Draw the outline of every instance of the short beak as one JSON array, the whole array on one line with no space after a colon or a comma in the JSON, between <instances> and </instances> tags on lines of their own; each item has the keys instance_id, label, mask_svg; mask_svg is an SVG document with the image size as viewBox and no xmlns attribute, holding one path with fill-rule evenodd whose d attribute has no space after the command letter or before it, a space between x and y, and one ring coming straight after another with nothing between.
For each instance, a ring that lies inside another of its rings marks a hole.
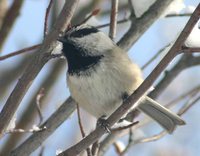
<instances>
[{"instance_id":1,"label":"short beak","mask_svg":"<svg viewBox=\"0 0 200 156\"><path fill-rule=\"evenodd\" d=\"M66 39L62 36L61 36L57 39L58 41L64 43L62 42L66 42Z\"/></svg>"}]
</instances>

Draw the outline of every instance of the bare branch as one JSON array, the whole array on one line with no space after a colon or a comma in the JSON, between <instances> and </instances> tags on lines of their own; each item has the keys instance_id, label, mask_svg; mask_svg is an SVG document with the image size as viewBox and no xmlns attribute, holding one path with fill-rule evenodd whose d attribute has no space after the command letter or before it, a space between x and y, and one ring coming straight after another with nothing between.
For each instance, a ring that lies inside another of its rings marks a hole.
<instances>
[{"instance_id":1,"label":"bare branch","mask_svg":"<svg viewBox=\"0 0 200 156\"><path fill-rule=\"evenodd\" d=\"M123 154L124 154L133 146L140 143L145 143L159 140L160 139L163 137L168 134L165 130L155 135L148 137L136 140L132 140L132 142L131 142L127 145L125 149L122 153ZM188 101L179 109L178 114L179 115L181 116L182 115L186 112L195 104L200 100L200 96L194 98L192 98Z\"/></svg>"},{"instance_id":2,"label":"bare branch","mask_svg":"<svg viewBox=\"0 0 200 156\"><path fill-rule=\"evenodd\" d=\"M200 95L197 97L195 97L191 99L187 102L185 103L187 104L183 105L183 107L179 110L178 115L182 115L186 112L195 104L200 100Z\"/></svg>"},{"instance_id":3,"label":"bare branch","mask_svg":"<svg viewBox=\"0 0 200 156\"><path fill-rule=\"evenodd\" d=\"M107 121L110 125L111 126L119 120L123 114L125 114L140 98L152 85L153 83L166 67L178 54L185 41L195 25L199 18L200 10L200 4L199 4L196 9L187 23L185 27L174 44L167 54L155 68L142 84L136 90L128 99L124 101L122 105L113 113L108 117ZM78 154L85 149L90 145L100 138L106 131L100 127L97 127L95 131L91 132L88 136L75 145L71 147L59 155L59 156L68 155L76 155Z\"/></svg>"},{"instance_id":4,"label":"bare branch","mask_svg":"<svg viewBox=\"0 0 200 156\"><path fill-rule=\"evenodd\" d=\"M11 156L24 156L29 155L40 146L42 142L48 138L66 119L74 112L76 108L76 104L72 98L70 96L58 109L57 111L53 113L49 119L42 125L40 126L42 127L46 126L47 129L45 131L37 132L32 135L25 141L22 144L12 151Z\"/></svg>"},{"instance_id":5,"label":"bare branch","mask_svg":"<svg viewBox=\"0 0 200 156\"><path fill-rule=\"evenodd\" d=\"M5 134L16 133L31 133L40 132L47 129L45 128L47 127L42 127L40 128L34 125L33 124L33 128L27 130L23 129L10 129L5 131L4 136Z\"/></svg>"},{"instance_id":6,"label":"bare branch","mask_svg":"<svg viewBox=\"0 0 200 156\"><path fill-rule=\"evenodd\" d=\"M53 4L53 0L50 0L49 4L46 10L44 24L44 37L47 35L48 31L48 19L50 12L50 10Z\"/></svg>"},{"instance_id":7,"label":"bare branch","mask_svg":"<svg viewBox=\"0 0 200 156\"><path fill-rule=\"evenodd\" d=\"M40 104L41 106L41 100L44 95L44 88L41 88L39 92L36 97L36 106L37 110L40 120L38 125L42 125L41 124L43 121L43 115L42 114Z\"/></svg>"},{"instance_id":8,"label":"bare branch","mask_svg":"<svg viewBox=\"0 0 200 156\"><path fill-rule=\"evenodd\" d=\"M51 31L46 37L41 47L38 51L36 56L30 61L30 63L22 76L19 80L16 86L9 97L0 114L0 134L3 134L4 128L5 130L7 126L12 118L20 103L22 99L31 85L33 81L42 68L51 57L51 53L56 46L57 46L57 42L56 40L58 37L60 32L63 32L67 27L70 21L77 4L79 0L75 0L73 1L67 0L55 24L55 25Z\"/></svg>"},{"instance_id":9,"label":"bare branch","mask_svg":"<svg viewBox=\"0 0 200 156\"><path fill-rule=\"evenodd\" d=\"M92 13L91 13L81 22L79 22L81 23L77 25L80 25L85 23L94 16L96 16L100 11L100 9L94 9L96 10L92 11Z\"/></svg>"},{"instance_id":10,"label":"bare branch","mask_svg":"<svg viewBox=\"0 0 200 156\"><path fill-rule=\"evenodd\" d=\"M2 25L0 31L0 54L1 52L1 51L3 47L5 41L7 37L15 22L20 12L20 10L24 2L24 0L15 0L12 5L7 12L2 23Z\"/></svg>"},{"instance_id":11,"label":"bare branch","mask_svg":"<svg viewBox=\"0 0 200 156\"><path fill-rule=\"evenodd\" d=\"M99 148L100 146L99 141L96 141L93 145L91 150L92 154L92 156L98 156Z\"/></svg>"},{"instance_id":12,"label":"bare branch","mask_svg":"<svg viewBox=\"0 0 200 156\"><path fill-rule=\"evenodd\" d=\"M83 139L85 137L85 133L83 127L81 117L79 106L77 103L77 108L78 122L81 133ZM89 146L86 150L88 156L91 156L91 154L92 156L91 151Z\"/></svg>"},{"instance_id":13,"label":"bare branch","mask_svg":"<svg viewBox=\"0 0 200 156\"><path fill-rule=\"evenodd\" d=\"M141 143L151 142L154 141L158 140L163 137L167 134L169 134L165 131L163 131L158 134L154 135L150 137L145 138L132 141L131 143L127 145L125 149L122 153L123 154L125 154L130 148L131 147L134 145Z\"/></svg>"},{"instance_id":14,"label":"bare branch","mask_svg":"<svg viewBox=\"0 0 200 156\"><path fill-rule=\"evenodd\" d=\"M139 123L139 121L135 121L137 122L134 122L126 126L116 128L112 128L111 130L112 132L117 131L125 130L130 128L134 126Z\"/></svg>"},{"instance_id":15,"label":"bare branch","mask_svg":"<svg viewBox=\"0 0 200 156\"><path fill-rule=\"evenodd\" d=\"M178 13L174 14L169 14L164 17L168 17L166 18L170 17L180 17L191 16L193 14L191 13L181 13L177 14Z\"/></svg>"},{"instance_id":16,"label":"bare branch","mask_svg":"<svg viewBox=\"0 0 200 156\"><path fill-rule=\"evenodd\" d=\"M123 132L117 131L119 132L115 132L109 135L102 141L100 145L101 145L99 150L100 152L99 151L99 156L103 156L105 152L106 152L110 145L114 143L115 140L127 134L129 132L127 131ZM189 96L194 93L198 92L200 88L199 88L200 86L199 86L197 87L196 87L178 97L167 104L165 106L168 108L170 108L174 105L172 104L177 104L178 101L186 97L187 96ZM135 130L136 129L142 128L144 126L152 122L152 120L148 119L144 120L141 120L139 124L132 128L131 127L131 132ZM122 152L125 153L126 153L128 149L128 148L132 147L133 143L132 137L130 137L128 145L126 147L126 151Z\"/></svg>"},{"instance_id":17,"label":"bare branch","mask_svg":"<svg viewBox=\"0 0 200 156\"><path fill-rule=\"evenodd\" d=\"M0 3L0 30L2 25L3 20L8 8L7 0L1 0Z\"/></svg>"},{"instance_id":18,"label":"bare branch","mask_svg":"<svg viewBox=\"0 0 200 156\"><path fill-rule=\"evenodd\" d=\"M101 7L99 7L100 5L103 1L101 0L94 0L96 1L92 1L87 5L79 9L77 14L73 17L72 22L71 20L72 25L76 25L80 23L80 21L81 21L89 14L94 10L96 10L96 9Z\"/></svg>"},{"instance_id":19,"label":"bare branch","mask_svg":"<svg viewBox=\"0 0 200 156\"><path fill-rule=\"evenodd\" d=\"M163 79L155 86L155 90L154 90L148 95L154 99L158 97L167 87L177 76L177 75L185 69L190 68L188 67L192 67L196 65L200 65L200 57L195 57L191 54L184 54L180 59L175 65L173 68L168 71L165 71L165 75Z\"/></svg>"},{"instance_id":20,"label":"bare branch","mask_svg":"<svg viewBox=\"0 0 200 156\"><path fill-rule=\"evenodd\" d=\"M136 18L134 7L132 0L128 0L129 7L131 12L131 17Z\"/></svg>"},{"instance_id":21,"label":"bare branch","mask_svg":"<svg viewBox=\"0 0 200 156\"><path fill-rule=\"evenodd\" d=\"M144 64L141 68L143 70L157 58L162 52L166 50L166 48L167 48L172 44L170 43L166 45L157 52L148 62Z\"/></svg>"},{"instance_id":22,"label":"bare branch","mask_svg":"<svg viewBox=\"0 0 200 156\"><path fill-rule=\"evenodd\" d=\"M0 57L0 61L4 60L17 55L28 52L31 52L36 49L40 47L41 45L42 44L38 44L36 45L22 49L11 53Z\"/></svg>"},{"instance_id":23,"label":"bare branch","mask_svg":"<svg viewBox=\"0 0 200 156\"><path fill-rule=\"evenodd\" d=\"M112 0L111 12L110 19L110 26L109 37L113 40L114 39L116 35L117 23L118 9L118 5L119 1L117 0Z\"/></svg>"},{"instance_id":24,"label":"bare branch","mask_svg":"<svg viewBox=\"0 0 200 156\"><path fill-rule=\"evenodd\" d=\"M158 140L166 135L168 133L165 131L164 131L160 132L160 133L153 136L141 139L135 140L128 144L126 148L123 152L124 155L130 148L132 146L136 144L150 142ZM179 115L181 116L182 115L186 112L195 104L200 100L200 96L196 97L191 97L191 99L190 99L179 109L178 114Z\"/></svg>"},{"instance_id":25,"label":"bare branch","mask_svg":"<svg viewBox=\"0 0 200 156\"><path fill-rule=\"evenodd\" d=\"M130 21L130 19L129 18L125 18L121 20L118 20L117 23L118 24L124 23ZM98 29L109 26L110 24L111 23L105 23L107 24L103 24L95 27Z\"/></svg>"},{"instance_id":26,"label":"bare branch","mask_svg":"<svg viewBox=\"0 0 200 156\"><path fill-rule=\"evenodd\" d=\"M77 109L78 121L81 133L82 137L84 138L85 137L85 133L83 127L81 119L80 110L78 104L77 105Z\"/></svg>"},{"instance_id":27,"label":"bare branch","mask_svg":"<svg viewBox=\"0 0 200 156\"><path fill-rule=\"evenodd\" d=\"M139 38L150 26L151 25L158 19L163 12L169 5L173 0L164 0L166 1L161 0L157 0L141 17L136 19L133 16L132 23L129 29L121 39L118 43L119 46L126 51L128 51L130 48Z\"/></svg>"},{"instance_id":28,"label":"bare branch","mask_svg":"<svg viewBox=\"0 0 200 156\"><path fill-rule=\"evenodd\" d=\"M171 101L164 106L169 107L170 107L175 104L187 97L193 95L195 93L199 92L200 90L200 85L190 90L185 93L184 93L178 97Z\"/></svg>"},{"instance_id":29,"label":"bare branch","mask_svg":"<svg viewBox=\"0 0 200 156\"><path fill-rule=\"evenodd\" d=\"M51 68L49 72L45 74L45 78L41 80L41 87L45 88L45 95L47 95L43 97L43 101L48 101L48 95L54 85L56 84L59 77L62 71L65 64L65 62L61 60L57 60L53 66ZM26 129L31 126L34 120L38 114L34 111L36 106L35 103L35 101L37 94L40 90L41 89L37 89L27 103L26 106L25 110L22 112L21 111L20 118L17 120L19 121L16 127L20 127L21 128ZM19 143L18 141L22 139L23 136L19 134L17 135L12 135L8 138L3 147L0 153L0 155L9 155L8 151L10 151L18 145L19 145ZM48 107L49 102L45 102L44 104L43 102L43 107ZM45 140L40 140L40 142L43 142ZM39 138L42 139L43 139L43 137ZM61 114L60 114L61 116L63 115ZM59 113L61 112L56 112ZM55 114L54 116L56 116Z\"/></svg>"},{"instance_id":30,"label":"bare branch","mask_svg":"<svg viewBox=\"0 0 200 156\"><path fill-rule=\"evenodd\" d=\"M181 52L187 54L187 53L190 54L196 52L200 52L200 47L188 47L184 46L183 45L182 50Z\"/></svg>"}]
</instances>

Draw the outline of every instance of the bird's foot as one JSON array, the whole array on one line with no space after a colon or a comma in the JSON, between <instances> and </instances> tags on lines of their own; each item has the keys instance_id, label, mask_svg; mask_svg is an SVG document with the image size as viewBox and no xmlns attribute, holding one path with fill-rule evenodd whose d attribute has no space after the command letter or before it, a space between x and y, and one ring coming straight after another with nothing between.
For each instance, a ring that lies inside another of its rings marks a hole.
<instances>
[{"instance_id":1,"label":"bird's foot","mask_svg":"<svg viewBox=\"0 0 200 156\"><path fill-rule=\"evenodd\" d=\"M111 133L110 126L106 119L106 116L104 115L100 117L97 121L97 126L102 127L107 133Z\"/></svg>"}]
</instances>

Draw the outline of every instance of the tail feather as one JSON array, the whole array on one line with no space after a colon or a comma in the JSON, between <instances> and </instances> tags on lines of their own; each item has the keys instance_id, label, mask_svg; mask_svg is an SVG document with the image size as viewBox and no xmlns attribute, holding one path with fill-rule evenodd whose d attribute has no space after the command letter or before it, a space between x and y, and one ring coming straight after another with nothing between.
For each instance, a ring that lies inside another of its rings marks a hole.
<instances>
[{"instance_id":1,"label":"tail feather","mask_svg":"<svg viewBox=\"0 0 200 156\"><path fill-rule=\"evenodd\" d=\"M138 106L139 111L140 110L156 121L165 129L170 133L172 133L175 129L177 125L184 125L185 123L179 116L169 110L158 103L152 99L148 97L147 97L143 100L142 100Z\"/></svg>"}]
</instances>

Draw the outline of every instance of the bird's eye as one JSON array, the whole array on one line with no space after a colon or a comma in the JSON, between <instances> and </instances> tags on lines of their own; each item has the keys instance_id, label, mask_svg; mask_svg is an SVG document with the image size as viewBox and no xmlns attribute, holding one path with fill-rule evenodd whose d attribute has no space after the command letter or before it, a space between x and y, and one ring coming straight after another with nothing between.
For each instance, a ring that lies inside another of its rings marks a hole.
<instances>
[{"instance_id":1,"label":"bird's eye","mask_svg":"<svg viewBox=\"0 0 200 156\"><path fill-rule=\"evenodd\" d=\"M74 32L69 36L74 37L81 37L79 38L86 36L90 34L99 32L99 30L93 27L89 28L86 28L78 30Z\"/></svg>"}]
</instances>

